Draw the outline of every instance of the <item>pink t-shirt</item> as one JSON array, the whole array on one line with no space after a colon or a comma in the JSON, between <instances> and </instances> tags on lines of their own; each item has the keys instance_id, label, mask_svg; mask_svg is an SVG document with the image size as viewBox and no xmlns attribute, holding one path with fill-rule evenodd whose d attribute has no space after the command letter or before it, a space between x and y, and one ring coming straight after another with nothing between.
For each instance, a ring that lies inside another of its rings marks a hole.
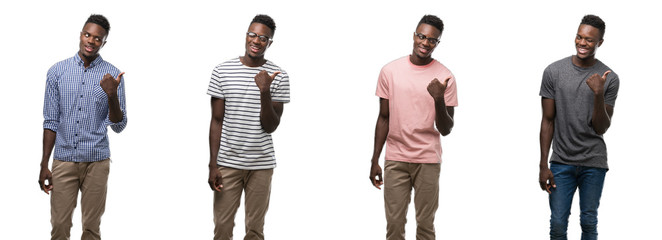
<instances>
[{"instance_id":1,"label":"pink t-shirt","mask_svg":"<svg viewBox=\"0 0 662 240\"><path fill-rule=\"evenodd\" d=\"M376 93L379 98L389 99L389 130L386 142L386 148L385 159L396 161L416 163L440 163L442 151L439 132L435 129L435 115L434 100L427 91L427 87L431 80L436 78L441 82L450 77L444 96L447 106L458 106L455 77L443 64L435 60L424 66L418 66L411 63L408 55L395 60L385 65L380 72Z\"/></svg>"}]
</instances>

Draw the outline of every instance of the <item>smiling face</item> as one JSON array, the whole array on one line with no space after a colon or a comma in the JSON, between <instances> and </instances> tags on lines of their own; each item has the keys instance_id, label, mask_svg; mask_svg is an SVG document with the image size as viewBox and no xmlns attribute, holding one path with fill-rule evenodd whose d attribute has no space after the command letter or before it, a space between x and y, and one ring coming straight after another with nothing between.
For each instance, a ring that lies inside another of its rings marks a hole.
<instances>
[{"instance_id":1,"label":"smiling face","mask_svg":"<svg viewBox=\"0 0 662 240\"><path fill-rule=\"evenodd\" d=\"M273 31L267 26L263 24L255 22L250 25L248 29L248 33L246 36L246 43L245 47L246 49L245 56L254 59L262 59L267 49L272 43Z\"/></svg>"},{"instance_id":2,"label":"smiling face","mask_svg":"<svg viewBox=\"0 0 662 240\"><path fill-rule=\"evenodd\" d=\"M84 27L80 34L79 54L82 59L87 60L91 60L95 59L98 55L99 50L103 47L106 42L107 33L105 29L99 25L94 23L87 23Z\"/></svg>"},{"instance_id":3,"label":"smiling face","mask_svg":"<svg viewBox=\"0 0 662 240\"><path fill-rule=\"evenodd\" d=\"M599 29L589 25L581 24L578 29L578 31L575 39L576 55L577 58L582 61L590 61L595 58L595 54L597 50L601 45L603 41Z\"/></svg>"},{"instance_id":4,"label":"smiling face","mask_svg":"<svg viewBox=\"0 0 662 240\"><path fill-rule=\"evenodd\" d=\"M431 59L431 55L434 50L439 43L433 44L427 39L439 39L441 33L438 29L431 25L423 23L420 23L416 29L416 33L423 35L427 38L426 39L422 39L414 34L413 38L414 42L413 48L412 59L419 60L426 62Z\"/></svg>"}]
</instances>

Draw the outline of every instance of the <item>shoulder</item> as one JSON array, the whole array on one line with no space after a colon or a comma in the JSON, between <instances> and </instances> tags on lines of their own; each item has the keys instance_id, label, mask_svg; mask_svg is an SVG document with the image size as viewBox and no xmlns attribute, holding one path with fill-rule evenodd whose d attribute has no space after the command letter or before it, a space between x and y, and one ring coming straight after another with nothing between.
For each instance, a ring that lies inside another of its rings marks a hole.
<instances>
[{"instance_id":1,"label":"shoulder","mask_svg":"<svg viewBox=\"0 0 662 240\"><path fill-rule=\"evenodd\" d=\"M598 60L596 68L597 66L597 69L595 70L602 74L603 73L607 71L611 71L611 73L609 73L607 77L608 79L612 79L618 81L619 78L617 73L611 68L602 62L603 61Z\"/></svg>"},{"instance_id":2,"label":"shoulder","mask_svg":"<svg viewBox=\"0 0 662 240\"><path fill-rule=\"evenodd\" d=\"M554 71L560 69L568 68L571 67L572 59L571 61L572 56L568 56L570 57L565 57L554 62L550 64L545 68L545 72Z\"/></svg>"},{"instance_id":3,"label":"shoulder","mask_svg":"<svg viewBox=\"0 0 662 240\"><path fill-rule=\"evenodd\" d=\"M390 71L397 68L401 67L404 65L408 64L408 56L404 56L397 59L391 61L386 64L382 67L382 71Z\"/></svg>"},{"instance_id":4,"label":"shoulder","mask_svg":"<svg viewBox=\"0 0 662 240\"><path fill-rule=\"evenodd\" d=\"M273 62L274 61L267 60L265 64L262 67L269 72L273 72L280 71L282 75L283 74L286 74L286 71L278 65Z\"/></svg>"},{"instance_id":5,"label":"shoulder","mask_svg":"<svg viewBox=\"0 0 662 240\"><path fill-rule=\"evenodd\" d=\"M214 67L214 71L219 72L221 72L234 69L239 69L243 68L243 64L241 64L241 62L238 57L223 62Z\"/></svg>"},{"instance_id":6,"label":"shoulder","mask_svg":"<svg viewBox=\"0 0 662 240\"><path fill-rule=\"evenodd\" d=\"M100 64L101 69L107 73L109 73L114 76L117 76L120 72L120 70L112 64L110 62L103 60Z\"/></svg>"},{"instance_id":7,"label":"shoulder","mask_svg":"<svg viewBox=\"0 0 662 240\"><path fill-rule=\"evenodd\" d=\"M56 77L60 77L66 70L75 66L75 57L71 57L57 62L50 67L47 73L48 78Z\"/></svg>"}]
</instances>

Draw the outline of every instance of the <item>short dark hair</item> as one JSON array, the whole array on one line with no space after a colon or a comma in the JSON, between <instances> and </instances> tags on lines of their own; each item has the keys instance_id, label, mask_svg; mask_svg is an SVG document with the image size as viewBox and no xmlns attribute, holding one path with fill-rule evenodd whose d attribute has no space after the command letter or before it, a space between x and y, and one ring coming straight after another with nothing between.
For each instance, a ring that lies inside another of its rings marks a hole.
<instances>
[{"instance_id":1,"label":"short dark hair","mask_svg":"<svg viewBox=\"0 0 662 240\"><path fill-rule=\"evenodd\" d=\"M590 15L585 15L582 19L581 24L584 24L589 25L596 28L600 31L600 38L602 39L604 35L605 31L605 24L603 20L599 17L595 15L592 15L588 14Z\"/></svg>"},{"instance_id":2,"label":"short dark hair","mask_svg":"<svg viewBox=\"0 0 662 240\"><path fill-rule=\"evenodd\" d=\"M426 15L422 17L417 26L424 23L435 27L436 28L441 32L439 33L443 32L443 28L444 28L443 22L441 19L434 15Z\"/></svg>"},{"instance_id":3,"label":"short dark hair","mask_svg":"<svg viewBox=\"0 0 662 240\"><path fill-rule=\"evenodd\" d=\"M251 24L254 23L260 23L265 25L271 29L273 34L275 33L276 27L274 20L269 16L267 15L259 14L255 16L251 22Z\"/></svg>"},{"instance_id":4,"label":"short dark hair","mask_svg":"<svg viewBox=\"0 0 662 240\"><path fill-rule=\"evenodd\" d=\"M106 35L109 35L110 25L107 19L107 18L102 15L98 14L92 14L87 20L85 23L85 25L88 23L92 23L96 24L100 26L104 29L106 30Z\"/></svg>"}]
</instances>

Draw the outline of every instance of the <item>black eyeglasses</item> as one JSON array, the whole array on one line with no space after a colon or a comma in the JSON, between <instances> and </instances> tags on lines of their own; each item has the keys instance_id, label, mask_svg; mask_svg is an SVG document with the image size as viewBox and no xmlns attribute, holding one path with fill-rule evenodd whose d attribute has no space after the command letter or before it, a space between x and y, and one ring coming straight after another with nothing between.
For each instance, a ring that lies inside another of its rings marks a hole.
<instances>
[{"instance_id":1,"label":"black eyeglasses","mask_svg":"<svg viewBox=\"0 0 662 240\"><path fill-rule=\"evenodd\" d=\"M437 38L431 38L424 35L423 34L414 32L414 35L418 37L421 40L427 40L428 42L429 43L435 45L439 43L441 41Z\"/></svg>"},{"instance_id":2,"label":"black eyeglasses","mask_svg":"<svg viewBox=\"0 0 662 240\"><path fill-rule=\"evenodd\" d=\"M251 38L252 39L256 37L258 37L260 41L260 42L265 43L269 41L274 41L267 36L263 35L257 35L256 33L252 32L247 32L247 37Z\"/></svg>"}]
</instances>

